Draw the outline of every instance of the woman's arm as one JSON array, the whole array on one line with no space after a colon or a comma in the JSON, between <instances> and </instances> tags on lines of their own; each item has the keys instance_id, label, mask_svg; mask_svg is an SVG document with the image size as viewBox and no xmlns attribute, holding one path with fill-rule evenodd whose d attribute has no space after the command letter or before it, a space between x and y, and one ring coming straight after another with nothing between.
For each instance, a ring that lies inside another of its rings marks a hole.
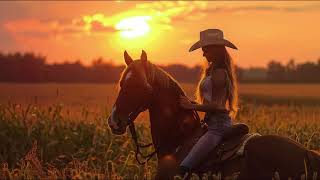
<instances>
[{"instance_id":1,"label":"woman's arm","mask_svg":"<svg viewBox=\"0 0 320 180\"><path fill-rule=\"evenodd\" d=\"M213 111L217 110L217 107L213 107L212 104L200 104L195 101L190 100L190 101L192 104L191 109L193 110L205 112L209 111Z\"/></svg>"},{"instance_id":2,"label":"woman's arm","mask_svg":"<svg viewBox=\"0 0 320 180\"><path fill-rule=\"evenodd\" d=\"M184 108L184 109L188 109L193 110L205 112L214 112L219 111L224 109L219 108L218 104L214 102L213 102L206 104L198 104L198 103L194 101L190 101L186 96L181 96L180 99L180 106Z\"/></svg>"},{"instance_id":3,"label":"woman's arm","mask_svg":"<svg viewBox=\"0 0 320 180\"><path fill-rule=\"evenodd\" d=\"M217 105L213 103L208 104L210 103L206 104L192 104L191 109L193 110L205 112L214 112L224 110L226 109L222 108L221 108Z\"/></svg>"}]
</instances>

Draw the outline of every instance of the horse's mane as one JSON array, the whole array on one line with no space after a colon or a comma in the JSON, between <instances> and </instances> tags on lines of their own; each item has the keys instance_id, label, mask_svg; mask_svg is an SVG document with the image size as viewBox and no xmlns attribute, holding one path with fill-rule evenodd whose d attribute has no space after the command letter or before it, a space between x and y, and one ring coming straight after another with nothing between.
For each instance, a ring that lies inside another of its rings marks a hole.
<instances>
[{"instance_id":1,"label":"horse's mane","mask_svg":"<svg viewBox=\"0 0 320 180\"><path fill-rule=\"evenodd\" d=\"M163 88L169 88L181 95L185 95L187 93L185 93L180 85L171 75L161 68L154 64L149 61L147 61L146 64L146 75L148 83L153 86L156 84L160 87ZM123 84L124 79L129 71L133 68L133 64L135 63L139 63L140 66L142 66L142 64L140 60L134 60L130 65L125 68L121 74L118 84L119 86L122 82Z\"/></svg>"}]
</instances>

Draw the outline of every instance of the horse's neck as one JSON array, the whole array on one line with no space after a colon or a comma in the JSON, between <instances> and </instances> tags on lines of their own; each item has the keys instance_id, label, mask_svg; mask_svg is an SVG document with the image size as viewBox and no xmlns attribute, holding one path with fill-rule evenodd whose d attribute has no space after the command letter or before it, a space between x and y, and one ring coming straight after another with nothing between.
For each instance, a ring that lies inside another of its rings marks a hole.
<instances>
[{"instance_id":1,"label":"horse's neck","mask_svg":"<svg viewBox=\"0 0 320 180\"><path fill-rule=\"evenodd\" d=\"M187 111L180 108L178 100L179 94L168 90L162 90L157 93L152 102L152 106L149 110L151 129L152 137L155 147L160 147L158 155L172 153L185 139L190 137L195 129L200 127L199 121L195 119L191 111Z\"/></svg>"}]
</instances>

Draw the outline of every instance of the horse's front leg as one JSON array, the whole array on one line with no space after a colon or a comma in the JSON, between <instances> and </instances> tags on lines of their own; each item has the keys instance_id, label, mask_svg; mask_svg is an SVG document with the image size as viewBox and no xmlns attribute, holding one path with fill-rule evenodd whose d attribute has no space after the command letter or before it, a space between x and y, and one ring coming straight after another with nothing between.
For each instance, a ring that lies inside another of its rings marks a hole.
<instances>
[{"instance_id":1,"label":"horse's front leg","mask_svg":"<svg viewBox=\"0 0 320 180\"><path fill-rule=\"evenodd\" d=\"M160 180L166 179L170 180L175 178L173 177L178 174L178 164L175 157L171 155L166 155L158 159L158 164L157 173L155 179Z\"/></svg>"}]
</instances>

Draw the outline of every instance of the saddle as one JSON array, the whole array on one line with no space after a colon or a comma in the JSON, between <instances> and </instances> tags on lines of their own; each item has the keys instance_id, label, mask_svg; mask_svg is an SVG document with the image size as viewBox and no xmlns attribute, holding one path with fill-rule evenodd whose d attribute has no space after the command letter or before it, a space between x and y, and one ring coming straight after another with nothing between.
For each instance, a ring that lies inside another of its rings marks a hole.
<instances>
[{"instance_id":1,"label":"saddle","mask_svg":"<svg viewBox=\"0 0 320 180\"><path fill-rule=\"evenodd\" d=\"M218 165L222 163L227 160L231 160L238 157L243 155L244 151L244 148L247 142L252 138L261 135L256 133L252 134L249 134L249 129L247 125L242 123L238 123L233 125L225 132L220 143L218 144L216 148L211 151L206 159L208 160L208 161L200 163L201 164L197 167L203 170L205 169L209 170L211 166Z\"/></svg>"},{"instance_id":2,"label":"saddle","mask_svg":"<svg viewBox=\"0 0 320 180\"><path fill-rule=\"evenodd\" d=\"M211 157L213 155L222 157L220 159L222 160L227 159L231 155L233 151L232 150L236 151L238 146L239 148L245 138L245 135L247 135L249 131L249 129L247 125L238 123L240 124L234 124L227 130L225 132L223 136L221 141L213 151L209 153ZM187 154L190 149L207 130L206 126L205 128L201 128L199 131L195 132L195 136L192 141L187 141L176 149L176 154L178 157L182 157ZM232 152L230 153L225 153L223 152ZM219 159L217 158L213 158L217 160ZM212 159L212 157L209 158Z\"/></svg>"},{"instance_id":3,"label":"saddle","mask_svg":"<svg viewBox=\"0 0 320 180\"><path fill-rule=\"evenodd\" d=\"M241 146L244 141L248 136L249 130L248 126L246 124L238 123L239 124L234 124L227 130L225 132L220 143L218 144L216 148L209 153L210 157L213 161L211 162L217 162L226 160L231 158Z\"/></svg>"},{"instance_id":4,"label":"saddle","mask_svg":"<svg viewBox=\"0 0 320 180\"><path fill-rule=\"evenodd\" d=\"M227 130L225 132L220 143L218 144L216 148L211 151L208 155L208 157L204 158L206 161L200 163L195 169L198 169L200 173L200 171L205 171L210 170L211 167L216 167L220 164L227 160L231 160L240 156L243 155L245 144L252 138L261 135L259 134L249 134L249 128L246 124L240 123L236 123L238 124L234 124ZM197 134L193 141L188 141L177 148L175 153L178 159L182 159L189 151L192 147L197 141L207 130L207 128L201 128L201 130L195 133Z\"/></svg>"}]
</instances>

